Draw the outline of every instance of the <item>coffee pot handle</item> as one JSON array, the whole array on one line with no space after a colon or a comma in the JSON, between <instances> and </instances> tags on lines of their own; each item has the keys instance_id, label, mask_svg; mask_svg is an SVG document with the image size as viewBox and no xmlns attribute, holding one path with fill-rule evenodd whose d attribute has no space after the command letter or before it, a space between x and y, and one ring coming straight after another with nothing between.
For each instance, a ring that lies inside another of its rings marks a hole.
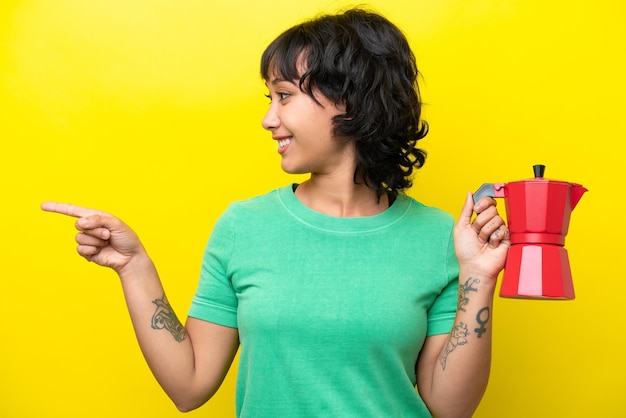
<instances>
[{"instance_id":1,"label":"coffee pot handle","mask_svg":"<svg viewBox=\"0 0 626 418\"><path fill-rule=\"evenodd\" d=\"M481 197L488 196L493 198L500 197L504 197L504 193L505 185L504 183L484 183L473 195L473 199L475 204Z\"/></svg>"}]
</instances>

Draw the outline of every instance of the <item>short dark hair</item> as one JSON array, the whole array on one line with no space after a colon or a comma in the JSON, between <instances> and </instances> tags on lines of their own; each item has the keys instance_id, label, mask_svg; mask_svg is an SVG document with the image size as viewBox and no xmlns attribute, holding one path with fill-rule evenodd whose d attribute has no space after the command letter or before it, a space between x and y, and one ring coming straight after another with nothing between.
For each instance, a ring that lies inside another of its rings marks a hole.
<instances>
[{"instance_id":1,"label":"short dark hair","mask_svg":"<svg viewBox=\"0 0 626 418\"><path fill-rule=\"evenodd\" d=\"M411 187L413 171L424 164L427 152L417 147L417 141L427 135L429 125L421 119L421 99L417 82L418 72L415 57L404 34L387 19L375 13L361 9L351 9L337 15L323 15L290 28L273 41L263 53L261 61L261 75L266 81L275 73L286 79L299 82L299 88L318 102L312 92L314 87L333 102L345 104L346 112L334 117L334 136L355 139L356 157L355 183L360 180L376 192L379 197L386 193L394 193ZM302 63L305 71L302 75Z\"/></svg>"}]
</instances>

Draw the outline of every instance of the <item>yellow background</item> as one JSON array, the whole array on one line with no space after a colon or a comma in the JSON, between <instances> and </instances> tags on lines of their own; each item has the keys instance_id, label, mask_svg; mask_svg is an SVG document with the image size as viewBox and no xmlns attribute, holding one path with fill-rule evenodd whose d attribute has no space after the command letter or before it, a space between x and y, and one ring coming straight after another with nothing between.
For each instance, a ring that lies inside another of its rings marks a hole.
<instances>
[{"instance_id":1,"label":"yellow background","mask_svg":"<svg viewBox=\"0 0 626 418\"><path fill-rule=\"evenodd\" d=\"M179 414L150 375L136 344L115 274L87 263L74 254L73 220L39 211L40 201L57 200L100 208L117 214L137 230L158 266L172 304L183 318L194 292L203 249L214 222L230 201L250 197L299 179L281 173L276 146L259 124L267 105L257 67L262 50L282 30L321 11L334 11L347 2L322 0L299 2L291 0L256 1L74 0L3 0L0 7L0 321L0 417L175 417ZM625 417L626 337L623 310L625 294L623 236L625 108L624 53L626 7L621 0L569 1L524 0L382 0L369 3L406 31L424 74L422 88L431 132L423 144L430 155L410 194L457 215L467 192L486 182L506 182L530 178L532 164L546 164L546 177L581 183L590 189L573 214L567 244L578 298L572 302L521 301L497 298L494 313L495 338L492 378L476 417ZM190 416L234 417L234 368L217 397Z\"/></svg>"}]
</instances>

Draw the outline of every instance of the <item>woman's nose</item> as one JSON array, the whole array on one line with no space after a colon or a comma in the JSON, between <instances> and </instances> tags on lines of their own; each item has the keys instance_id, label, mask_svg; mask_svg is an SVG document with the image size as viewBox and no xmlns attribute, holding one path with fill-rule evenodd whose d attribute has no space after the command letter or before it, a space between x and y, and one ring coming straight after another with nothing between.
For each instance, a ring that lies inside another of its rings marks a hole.
<instances>
[{"instance_id":1,"label":"woman's nose","mask_svg":"<svg viewBox=\"0 0 626 418\"><path fill-rule=\"evenodd\" d=\"M264 129L269 130L275 129L279 126L280 122L274 105L270 105L270 106L263 119L262 120L262 125Z\"/></svg>"}]
</instances>

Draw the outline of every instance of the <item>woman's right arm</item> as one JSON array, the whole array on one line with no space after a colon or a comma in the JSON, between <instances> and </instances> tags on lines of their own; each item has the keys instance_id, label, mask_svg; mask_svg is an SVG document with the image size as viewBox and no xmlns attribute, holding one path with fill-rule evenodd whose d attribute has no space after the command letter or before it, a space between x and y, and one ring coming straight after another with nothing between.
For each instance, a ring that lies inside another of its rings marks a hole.
<instances>
[{"instance_id":1,"label":"woman's right arm","mask_svg":"<svg viewBox=\"0 0 626 418\"><path fill-rule=\"evenodd\" d=\"M201 406L216 392L223 380L236 353L239 343L237 329L223 326L189 317L185 327L179 321L167 299L155 266L134 231L117 218L104 212L61 203L47 202L42 205L42 210L77 217L76 227L79 231L76 237L78 253L88 260L115 270L120 278L127 305L138 341L147 363L160 384L179 410L188 411Z\"/></svg>"}]
</instances>

